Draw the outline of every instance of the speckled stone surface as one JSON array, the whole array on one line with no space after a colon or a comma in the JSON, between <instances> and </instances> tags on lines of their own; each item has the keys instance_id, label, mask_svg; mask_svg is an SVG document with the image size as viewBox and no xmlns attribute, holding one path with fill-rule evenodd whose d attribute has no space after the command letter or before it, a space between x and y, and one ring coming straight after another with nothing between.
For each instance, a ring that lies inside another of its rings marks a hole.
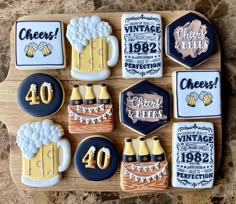
<instances>
[{"instance_id":1,"label":"speckled stone surface","mask_svg":"<svg viewBox=\"0 0 236 204\"><path fill-rule=\"evenodd\" d=\"M67 203L139 203L143 204L148 203L157 203L170 204L175 203L179 204L192 203L196 204L207 203L236 203L236 105L236 39L236 0L185 0L181 1L177 0L127 0L123 1L119 0L41 0L21 0L17 1L11 0L0 0L0 80L3 81L7 74L10 60L9 39L9 33L14 22L20 17L25 15L34 14L73 13L86 12L129 11L174 10L190 9L199 11L208 17L215 25L219 33L222 46L222 55L223 85L224 111L223 142L223 157L220 170L214 188L209 190L192 191L175 193L147 193L143 194L121 193L108 193L98 192L94 193L80 192L27 192L16 188L11 178L9 170L9 159L10 145L7 130L4 124L0 124L0 203L16 203L20 204L33 203Z\"/></svg>"}]
</instances>

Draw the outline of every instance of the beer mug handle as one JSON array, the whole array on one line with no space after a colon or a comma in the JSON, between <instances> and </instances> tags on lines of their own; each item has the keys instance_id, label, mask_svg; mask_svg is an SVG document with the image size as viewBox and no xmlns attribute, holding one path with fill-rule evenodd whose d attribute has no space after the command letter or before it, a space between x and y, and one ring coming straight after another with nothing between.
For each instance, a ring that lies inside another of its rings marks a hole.
<instances>
[{"instance_id":1,"label":"beer mug handle","mask_svg":"<svg viewBox=\"0 0 236 204\"><path fill-rule=\"evenodd\" d=\"M64 139L60 140L59 140L57 144L57 148L60 148L61 146L63 153L63 160L61 164L59 165L58 170L60 172L62 172L66 170L69 166L71 159L71 150L70 145L68 140ZM59 156L60 158L60 153ZM59 160L60 162L60 159Z\"/></svg>"},{"instance_id":2,"label":"beer mug handle","mask_svg":"<svg viewBox=\"0 0 236 204\"><path fill-rule=\"evenodd\" d=\"M112 66L116 65L117 61L118 61L119 51L119 47L117 38L114 36L111 35L107 37L107 43L111 43L112 47L112 56L111 56L109 60L108 58L107 64L108 66ZM108 47L108 54L109 52L109 45Z\"/></svg>"}]
</instances>

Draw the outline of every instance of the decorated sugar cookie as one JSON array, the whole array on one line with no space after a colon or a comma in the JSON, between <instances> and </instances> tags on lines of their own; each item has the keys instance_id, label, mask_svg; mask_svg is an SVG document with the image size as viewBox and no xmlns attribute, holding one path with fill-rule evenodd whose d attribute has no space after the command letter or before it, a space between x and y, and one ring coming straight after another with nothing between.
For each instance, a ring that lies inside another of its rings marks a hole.
<instances>
[{"instance_id":1,"label":"decorated sugar cookie","mask_svg":"<svg viewBox=\"0 0 236 204\"><path fill-rule=\"evenodd\" d=\"M45 120L33 122L28 122L22 125L21 126L17 133L17 139L16 141L22 152L22 174L21 181L26 185L36 187L45 187L54 185L58 183L61 179L61 172L65 171L69 166L71 158L71 152L70 145L67 139L60 138L64 135L64 131L62 127L51 120L45 119Z\"/></svg>"},{"instance_id":2,"label":"decorated sugar cookie","mask_svg":"<svg viewBox=\"0 0 236 204\"><path fill-rule=\"evenodd\" d=\"M178 63L190 69L200 64L206 60L212 55L214 54L215 50L215 31L214 27L207 19L200 16L194 13L188 13L169 24L166 28L166 54L172 59Z\"/></svg>"},{"instance_id":3,"label":"decorated sugar cookie","mask_svg":"<svg viewBox=\"0 0 236 204\"><path fill-rule=\"evenodd\" d=\"M143 80L121 92L120 97L120 119L121 123L142 135L147 135L153 132L165 124L170 120L170 97L168 92L154 84L146 80Z\"/></svg>"},{"instance_id":4,"label":"decorated sugar cookie","mask_svg":"<svg viewBox=\"0 0 236 204\"><path fill-rule=\"evenodd\" d=\"M173 73L173 84L174 106L174 118L212 118L221 117L221 91L220 72L212 70L204 71L178 71Z\"/></svg>"},{"instance_id":5,"label":"decorated sugar cookie","mask_svg":"<svg viewBox=\"0 0 236 204\"><path fill-rule=\"evenodd\" d=\"M66 67L66 62L64 40L64 36L63 23L60 21L45 21L41 20L39 21L34 20L30 21L16 21L15 37L16 63L16 68L22 70L31 70L54 69L62 69Z\"/></svg>"},{"instance_id":6,"label":"decorated sugar cookie","mask_svg":"<svg viewBox=\"0 0 236 204\"><path fill-rule=\"evenodd\" d=\"M107 85L103 83L99 85L94 85L89 83L86 85L80 86L76 84L73 85L70 99L70 103L68 107L69 121L69 129L68 127L70 133L76 133L80 134L85 133L110 132L113 130L112 104L111 98L107 88Z\"/></svg>"},{"instance_id":7,"label":"decorated sugar cookie","mask_svg":"<svg viewBox=\"0 0 236 204\"><path fill-rule=\"evenodd\" d=\"M189 188L210 188L213 186L214 178L215 150L214 145L214 130L213 123L207 122L179 122L173 124L172 150L172 184L174 187Z\"/></svg>"},{"instance_id":8,"label":"decorated sugar cookie","mask_svg":"<svg viewBox=\"0 0 236 204\"><path fill-rule=\"evenodd\" d=\"M51 115L57 112L62 106L64 102L64 90L62 85L59 80L51 75L42 73L37 73L31 75L24 79L18 88L17 95L17 101L22 110L27 113L33 116L38 117L42 117Z\"/></svg>"},{"instance_id":9,"label":"decorated sugar cookie","mask_svg":"<svg viewBox=\"0 0 236 204\"><path fill-rule=\"evenodd\" d=\"M122 15L121 31L122 45L122 73L124 78L151 78L162 77L163 58L162 57L162 26L161 17L159 14L137 13L127 13Z\"/></svg>"},{"instance_id":10,"label":"decorated sugar cookie","mask_svg":"<svg viewBox=\"0 0 236 204\"><path fill-rule=\"evenodd\" d=\"M119 156L118 152L115 145L114 145L112 141L103 136L99 135L94 135L89 137L88 137L81 141L76 150L74 157L74 161L75 167L80 175L84 178L88 180L95 181L99 181L107 179L111 177L115 172L118 166Z\"/></svg>"},{"instance_id":11,"label":"decorated sugar cookie","mask_svg":"<svg viewBox=\"0 0 236 204\"><path fill-rule=\"evenodd\" d=\"M80 80L93 81L104 80L110 76L110 71L109 67L115 66L118 60L119 48L117 39L115 36L111 35L112 31L111 27L108 22L101 20L99 16L87 16L85 17L78 17L72 18L68 26L66 35L72 47L71 76L76 79Z\"/></svg>"},{"instance_id":12,"label":"decorated sugar cookie","mask_svg":"<svg viewBox=\"0 0 236 204\"><path fill-rule=\"evenodd\" d=\"M168 186L168 162L164 150L161 145L158 136L153 136L155 137L147 139L144 137L140 137L137 139L131 140L133 139L127 138L125 140L125 144L123 152L121 167L121 187L123 191L130 192L144 192L160 190L166 189Z\"/></svg>"}]
</instances>

